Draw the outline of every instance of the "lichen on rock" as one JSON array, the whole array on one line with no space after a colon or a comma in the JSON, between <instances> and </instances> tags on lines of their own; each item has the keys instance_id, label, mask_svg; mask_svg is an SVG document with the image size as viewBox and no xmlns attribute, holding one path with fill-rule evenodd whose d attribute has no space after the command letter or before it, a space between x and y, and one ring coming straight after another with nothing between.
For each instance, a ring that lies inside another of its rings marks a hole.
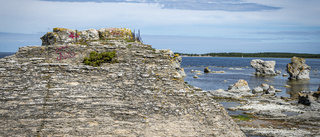
<instances>
[{"instance_id":1,"label":"lichen on rock","mask_svg":"<svg viewBox=\"0 0 320 137\"><path fill-rule=\"evenodd\" d=\"M244 92L248 92L251 91L251 90L247 82L248 81L242 80L244 79L239 79L238 82L237 82L234 84L229 86L228 91Z\"/></svg>"},{"instance_id":2,"label":"lichen on rock","mask_svg":"<svg viewBox=\"0 0 320 137\"><path fill-rule=\"evenodd\" d=\"M304 58L294 57L291 59L291 63L288 63L286 67L286 71L287 71L289 75L289 79L295 80L310 79L309 74L309 73L311 69L311 67L306 64L306 60Z\"/></svg>"}]
</instances>

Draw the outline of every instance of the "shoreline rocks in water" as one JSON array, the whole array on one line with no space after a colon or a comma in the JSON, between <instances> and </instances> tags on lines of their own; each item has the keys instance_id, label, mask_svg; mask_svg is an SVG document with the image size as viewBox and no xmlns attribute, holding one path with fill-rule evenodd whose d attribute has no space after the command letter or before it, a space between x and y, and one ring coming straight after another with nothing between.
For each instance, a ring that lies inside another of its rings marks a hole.
<instances>
[{"instance_id":1,"label":"shoreline rocks in water","mask_svg":"<svg viewBox=\"0 0 320 137\"><path fill-rule=\"evenodd\" d=\"M250 92L251 90L247 82L248 81L246 81L242 79L238 80L235 84L229 86L228 91L243 92Z\"/></svg>"},{"instance_id":2,"label":"shoreline rocks in water","mask_svg":"<svg viewBox=\"0 0 320 137\"><path fill-rule=\"evenodd\" d=\"M210 95L211 96L219 98L236 99L240 99L244 97L249 97L256 96L250 92L251 90L249 86L248 85L247 81L241 79L236 82L236 83L229 86L228 90L219 89L217 90L212 91L208 91Z\"/></svg>"},{"instance_id":3,"label":"shoreline rocks in water","mask_svg":"<svg viewBox=\"0 0 320 137\"><path fill-rule=\"evenodd\" d=\"M208 95L214 98L229 102L236 102L240 104L239 106L228 107L227 109L231 111L239 111L243 114L235 114L238 115L246 115L254 118L248 122L238 122L242 130L247 134L252 135L256 135L269 136L275 135L306 136L311 136L320 135L320 95L320 91L314 92L299 92L299 101L285 97L280 96L276 96L275 93L279 91L272 86L265 84L261 84L261 87L253 88L252 92L256 95L252 96L247 96L243 94L251 92L244 92L226 91L222 89L217 90L213 91L208 91ZM282 131L283 127L287 127L287 123L288 124L295 128L293 128ZM261 127L266 126L267 124L269 128L262 129ZM278 133L273 131L275 130L280 132L286 132L284 133ZM253 126L252 128L248 129L248 126ZM255 130L260 132L252 132Z\"/></svg>"},{"instance_id":4,"label":"shoreline rocks in water","mask_svg":"<svg viewBox=\"0 0 320 137\"><path fill-rule=\"evenodd\" d=\"M204 73L210 73L211 71L207 66L204 70Z\"/></svg>"},{"instance_id":5,"label":"shoreline rocks in water","mask_svg":"<svg viewBox=\"0 0 320 137\"><path fill-rule=\"evenodd\" d=\"M291 63L288 63L286 67L286 71L287 71L289 75L289 79L294 80L310 79L309 74L309 73L311 69L311 67L306 64L306 60L304 58L294 57L291 59Z\"/></svg>"},{"instance_id":6,"label":"shoreline rocks in water","mask_svg":"<svg viewBox=\"0 0 320 137\"><path fill-rule=\"evenodd\" d=\"M254 75L269 75L274 76L278 74L276 73L279 73L279 71L275 72L275 70L274 70L276 62L274 61L264 61L260 59L255 59L250 62L251 67L255 69L256 73L255 71Z\"/></svg>"}]
</instances>

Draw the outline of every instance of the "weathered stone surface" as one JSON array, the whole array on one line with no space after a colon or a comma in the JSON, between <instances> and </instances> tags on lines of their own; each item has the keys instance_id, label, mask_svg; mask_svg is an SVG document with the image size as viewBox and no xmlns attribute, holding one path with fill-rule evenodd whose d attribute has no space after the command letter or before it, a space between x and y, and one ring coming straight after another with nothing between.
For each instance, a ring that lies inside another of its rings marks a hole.
<instances>
[{"instance_id":1,"label":"weathered stone surface","mask_svg":"<svg viewBox=\"0 0 320 137\"><path fill-rule=\"evenodd\" d=\"M268 90L270 86L268 84L262 83L264 84L261 84L263 91L267 91Z\"/></svg>"},{"instance_id":2,"label":"weathered stone surface","mask_svg":"<svg viewBox=\"0 0 320 137\"><path fill-rule=\"evenodd\" d=\"M207 95L212 96L215 98L230 99L234 99L238 100L243 98L244 97L251 97L255 95L249 92L245 92L233 91L228 91L221 89L217 89L219 90L208 91L209 94Z\"/></svg>"},{"instance_id":3,"label":"weathered stone surface","mask_svg":"<svg viewBox=\"0 0 320 137\"><path fill-rule=\"evenodd\" d=\"M108 41L104 44L93 46L75 44L63 45L54 45L27 47L21 47L15 55L0 59L0 132L0 136L245 136L223 108L211 98L185 84L182 78L178 74L180 58L176 56L169 50L164 50L157 52L146 45L136 42L119 41ZM120 62L115 64L106 63L98 67L87 66L82 63L85 56L89 56L91 51L104 52L116 50L116 59ZM153 54L153 58L136 55L137 52L144 55ZM64 42L71 42L68 37L58 40ZM65 30L64 33L74 31ZM65 56L71 54L75 56Z\"/></svg>"},{"instance_id":4,"label":"weathered stone surface","mask_svg":"<svg viewBox=\"0 0 320 137\"><path fill-rule=\"evenodd\" d=\"M54 27L53 32L49 32L42 37L41 36L42 44L43 45L57 45L74 44L79 43L91 45L91 46L100 45L101 43L101 42L97 40L123 39L132 39L133 35L130 29L122 28L102 28L98 30L92 29L85 30L83 31L79 31L70 29L60 28L55 28ZM102 43L103 43L107 41L102 41Z\"/></svg>"},{"instance_id":5,"label":"weathered stone surface","mask_svg":"<svg viewBox=\"0 0 320 137\"><path fill-rule=\"evenodd\" d=\"M258 75L277 75L274 70L274 69L276 62L274 61L264 61L260 59L255 59L250 62L252 68L253 68L257 71L253 74Z\"/></svg>"},{"instance_id":6,"label":"weathered stone surface","mask_svg":"<svg viewBox=\"0 0 320 137\"><path fill-rule=\"evenodd\" d=\"M301 92L299 92L298 95L298 103L304 104L305 105L310 106L311 103L308 96L308 93L306 93L303 91Z\"/></svg>"},{"instance_id":7,"label":"weathered stone surface","mask_svg":"<svg viewBox=\"0 0 320 137\"><path fill-rule=\"evenodd\" d=\"M235 84L229 86L228 91L232 91L243 92L247 92L251 91L251 90L247 82L248 81L246 81L242 79L238 80Z\"/></svg>"},{"instance_id":8,"label":"weathered stone surface","mask_svg":"<svg viewBox=\"0 0 320 137\"><path fill-rule=\"evenodd\" d=\"M275 95L276 91L274 87L272 86L268 86L270 87L266 90L265 94Z\"/></svg>"},{"instance_id":9,"label":"weathered stone surface","mask_svg":"<svg viewBox=\"0 0 320 137\"><path fill-rule=\"evenodd\" d=\"M311 106L312 111L313 110L315 110L319 111L320 109L320 93L319 91L315 92L305 91L300 91L298 94L298 103L309 106Z\"/></svg>"},{"instance_id":10,"label":"weathered stone surface","mask_svg":"<svg viewBox=\"0 0 320 137\"><path fill-rule=\"evenodd\" d=\"M254 94L258 93L262 93L263 92L263 88L259 87L255 87L254 89L253 87L252 93Z\"/></svg>"},{"instance_id":11,"label":"weathered stone surface","mask_svg":"<svg viewBox=\"0 0 320 137\"><path fill-rule=\"evenodd\" d=\"M305 59L296 57L294 57L291 59L291 63L287 64L286 68L287 68L286 70L289 74L290 75L289 79L296 80L306 79L310 79L309 74L309 73L311 69L311 67L307 65Z\"/></svg>"}]
</instances>

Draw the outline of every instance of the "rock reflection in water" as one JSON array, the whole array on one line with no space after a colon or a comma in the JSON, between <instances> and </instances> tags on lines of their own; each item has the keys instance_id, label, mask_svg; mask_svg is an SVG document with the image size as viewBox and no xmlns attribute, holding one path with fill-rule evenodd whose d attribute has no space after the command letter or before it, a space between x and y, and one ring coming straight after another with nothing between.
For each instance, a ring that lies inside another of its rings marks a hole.
<instances>
[{"instance_id":1,"label":"rock reflection in water","mask_svg":"<svg viewBox=\"0 0 320 137\"><path fill-rule=\"evenodd\" d=\"M298 92L303 91L310 91L310 87L309 80L287 80L286 84L291 86L287 88L286 89L286 93L290 95L291 98L296 99L298 98Z\"/></svg>"}]
</instances>

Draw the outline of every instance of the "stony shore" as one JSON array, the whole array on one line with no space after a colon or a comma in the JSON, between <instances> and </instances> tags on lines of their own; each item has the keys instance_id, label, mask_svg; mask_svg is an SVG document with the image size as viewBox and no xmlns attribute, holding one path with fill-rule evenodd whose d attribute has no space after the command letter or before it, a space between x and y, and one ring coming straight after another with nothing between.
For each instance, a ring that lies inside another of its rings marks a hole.
<instances>
[{"instance_id":1,"label":"stony shore","mask_svg":"<svg viewBox=\"0 0 320 137\"><path fill-rule=\"evenodd\" d=\"M253 135L266 136L309 136L320 136L320 97L313 97L310 93L307 101L311 101L310 105L301 104L298 100L292 98L277 96L273 94L267 94L267 91L261 94L254 94L250 92L239 91L231 90L226 90L221 89L213 91L208 91L208 95L217 100L225 99L222 101L226 101L237 102L241 104L238 106L226 108L230 111L241 111L242 114L251 119L237 121L238 124L245 133ZM304 93L298 96L306 96ZM311 92L315 94L319 92L317 92Z\"/></svg>"},{"instance_id":2,"label":"stony shore","mask_svg":"<svg viewBox=\"0 0 320 137\"><path fill-rule=\"evenodd\" d=\"M124 40L109 40L102 43L84 45L76 44L35 46L21 47L16 54L0 59L0 125L1 129L0 136L227 136L245 136L238 126L222 106L217 103L203 91L198 91L184 83L183 76L183 70L180 66L181 58L169 50L157 50L138 42L128 42ZM91 51L102 52L116 51L117 63L106 63L99 67L88 66L83 64L84 57L89 56Z\"/></svg>"}]
</instances>

